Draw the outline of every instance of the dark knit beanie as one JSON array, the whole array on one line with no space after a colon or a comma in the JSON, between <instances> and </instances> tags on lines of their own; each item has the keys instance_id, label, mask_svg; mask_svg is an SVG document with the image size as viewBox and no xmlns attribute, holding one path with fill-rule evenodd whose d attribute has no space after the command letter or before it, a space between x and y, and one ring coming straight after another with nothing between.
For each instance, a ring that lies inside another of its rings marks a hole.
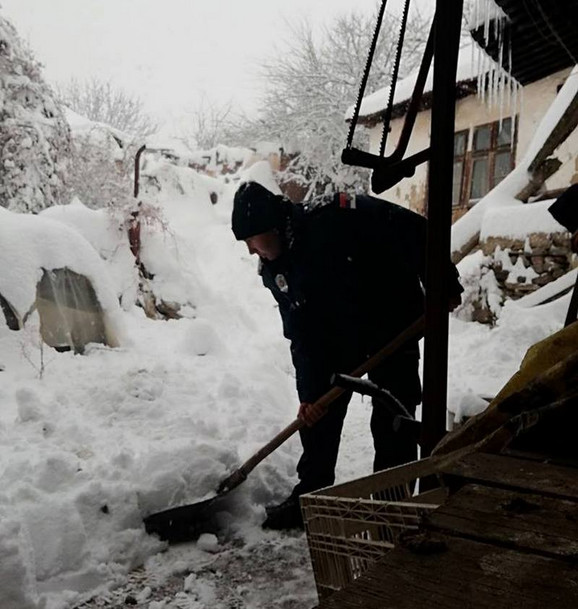
<instances>
[{"instance_id":1,"label":"dark knit beanie","mask_svg":"<svg viewBox=\"0 0 578 609\"><path fill-rule=\"evenodd\" d=\"M281 227L283 220L283 197L275 194L256 182L245 182L239 187L234 197L234 203L232 215L232 230L237 240L242 240Z\"/></svg>"},{"instance_id":2,"label":"dark knit beanie","mask_svg":"<svg viewBox=\"0 0 578 609\"><path fill-rule=\"evenodd\" d=\"M557 222L564 226L569 232L574 233L578 230L578 184L574 184L567 189L548 209L548 210Z\"/></svg>"}]
</instances>

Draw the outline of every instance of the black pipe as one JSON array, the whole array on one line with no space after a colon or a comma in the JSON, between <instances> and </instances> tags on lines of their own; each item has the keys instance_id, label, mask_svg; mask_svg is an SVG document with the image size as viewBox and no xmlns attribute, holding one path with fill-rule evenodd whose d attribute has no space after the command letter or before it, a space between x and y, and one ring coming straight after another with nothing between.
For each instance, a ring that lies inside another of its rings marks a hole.
<instances>
[{"instance_id":1,"label":"black pipe","mask_svg":"<svg viewBox=\"0 0 578 609\"><path fill-rule=\"evenodd\" d=\"M137 198L139 193L140 169L140 158L142 154L146 149L146 145L142 145L137 151L135 156L134 167L134 187L133 192L134 198Z\"/></svg>"},{"instance_id":2,"label":"black pipe","mask_svg":"<svg viewBox=\"0 0 578 609\"><path fill-rule=\"evenodd\" d=\"M429 455L435 446L446 433L447 380L449 264L450 252L453 176L453 158L456 87L456 74L460 35L463 0L437 0L435 20L433 97L431 121L431 152L428 183L428 222L426 280L426 324L424 349L423 398L423 436L422 457Z\"/></svg>"}]
</instances>

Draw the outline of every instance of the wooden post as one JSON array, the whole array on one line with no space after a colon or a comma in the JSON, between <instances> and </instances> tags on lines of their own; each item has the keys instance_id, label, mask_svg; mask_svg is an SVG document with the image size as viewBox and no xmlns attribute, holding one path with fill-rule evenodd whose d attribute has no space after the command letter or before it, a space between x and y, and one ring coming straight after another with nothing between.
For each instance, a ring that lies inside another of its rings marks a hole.
<instances>
[{"instance_id":1,"label":"wooden post","mask_svg":"<svg viewBox=\"0 0 578 609\"><path fill-rule=\"evenodd\" d=\"M445 435L446 429L448 321L448 294L453 175L453 159L455 104L455 85L463 0L436 0L436 24L434 48L434 72L431 129L431 158L429 166L428 199L428 223L426 281L426 321L424 355L424 372L422 457L429 455L439 440Z\"/></svg>"}]
</instances>

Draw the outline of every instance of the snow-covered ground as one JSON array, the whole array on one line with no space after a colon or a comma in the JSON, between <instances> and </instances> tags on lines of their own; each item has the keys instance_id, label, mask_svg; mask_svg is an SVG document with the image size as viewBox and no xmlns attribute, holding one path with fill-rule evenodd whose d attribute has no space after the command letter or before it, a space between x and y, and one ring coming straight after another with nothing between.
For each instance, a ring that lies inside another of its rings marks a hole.
<instances>
[{"instance_id":1,"label":"snow-covered ground","mask_svg":"<svg viewBox=\"0 0 578 609\"><path fill-rule=\"evenodd\" d=\"M138 606L149 609L258 608L304 609L314 605L316 596L304 535L261 531L265 505L283 499L295 482L295 466L299 453L298 439L293 438L262 463L233 495L218 536L205 535L197 542L170 549L143 530L142 518L150 513L210 496L221 479L295 418L297 403L288 348L274 303L256 274L257 262L233 237L229 225L233 184L223 185L217 206L210 203L207 179L185 168L170 170L162 164L148 168L162 186L159 194L150 189L148 197L162 206L164 221L145 228L143 261L155 275L151 287L164 298L184 303L184 319L153 322L125 298L118 313L122 327L120 347L112 349L94 345L82 356L39 348L37 319L33 317L22 332L13 332L0 324L0 608L7 609ZM492 396L515 371L527 347L562 326L568 297L541 307L505 306L496 329L451 319L450 403L460 417L479 407L479 395ZM75 226L99 252L110 251L107 261L119 296L131 293L132 271L114 257L127 254L113 220L98 233L95 212L75 206L46 212L52 220ZM357 399L350 406L338 468L339 481L370 472L372 458L368 402ZM104 247L109 239L118 239L119 249Z\"/></svg>"}]
</instances>

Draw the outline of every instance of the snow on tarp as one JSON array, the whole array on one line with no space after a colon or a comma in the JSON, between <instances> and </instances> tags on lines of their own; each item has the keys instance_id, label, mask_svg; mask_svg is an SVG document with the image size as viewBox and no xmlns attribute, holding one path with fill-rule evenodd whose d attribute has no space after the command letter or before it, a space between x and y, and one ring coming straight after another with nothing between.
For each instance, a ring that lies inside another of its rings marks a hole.
<instances>
[{"instance_id":1,"label":"snow on tarp","mask_svg":"<svg viewBox=\"0 0 578 609\"><path fill-rule=\"evenodd\" d=\"M452 252L458 252L480 232L484 217L488 211L496 206L504 207L508 206L517 210L521 210L527 205L514 198L528 184L528 168L561 118L571 102L578 93L578 66L575 66L538 126L523 158L513 171L509 174L471 209L453 224L451 247Z\"/></svg>"},{"instance_id":2,"label":"snow on tarp","mask_svg":"<svg viewBox=\"0 0 578 609\"><path fill-rule=\"evenodd\" d=\"M109 323L113 329L112 336L118 333L118 302L102 261L91 245L75 230L59 222L35 215L13 213L0 207L0 241L2 245L0 252L0 291L22 319L32 307L36 299L36 289L44 270L48 271L63 268L67 268L89 279Z\"/></svg>"},{"instance_id":3,"label":"snow on tarp","mask_svg":"<svg viewBox=\"0 0 578 609\"><path fill-rule=\"evenodd\" d=\"M40 217L57 221L67 225L79 232L92 246L106 263L108 281L112 283L115 294L124 307L132 306L137 298L138 275L134 257L130 250L126 228L123 224L122 219L117 218L110 210L103 209L93 210L86 206L76 197L69 205L59 205L51 207L41 212Z\"/></svg>"}]
</instances>

